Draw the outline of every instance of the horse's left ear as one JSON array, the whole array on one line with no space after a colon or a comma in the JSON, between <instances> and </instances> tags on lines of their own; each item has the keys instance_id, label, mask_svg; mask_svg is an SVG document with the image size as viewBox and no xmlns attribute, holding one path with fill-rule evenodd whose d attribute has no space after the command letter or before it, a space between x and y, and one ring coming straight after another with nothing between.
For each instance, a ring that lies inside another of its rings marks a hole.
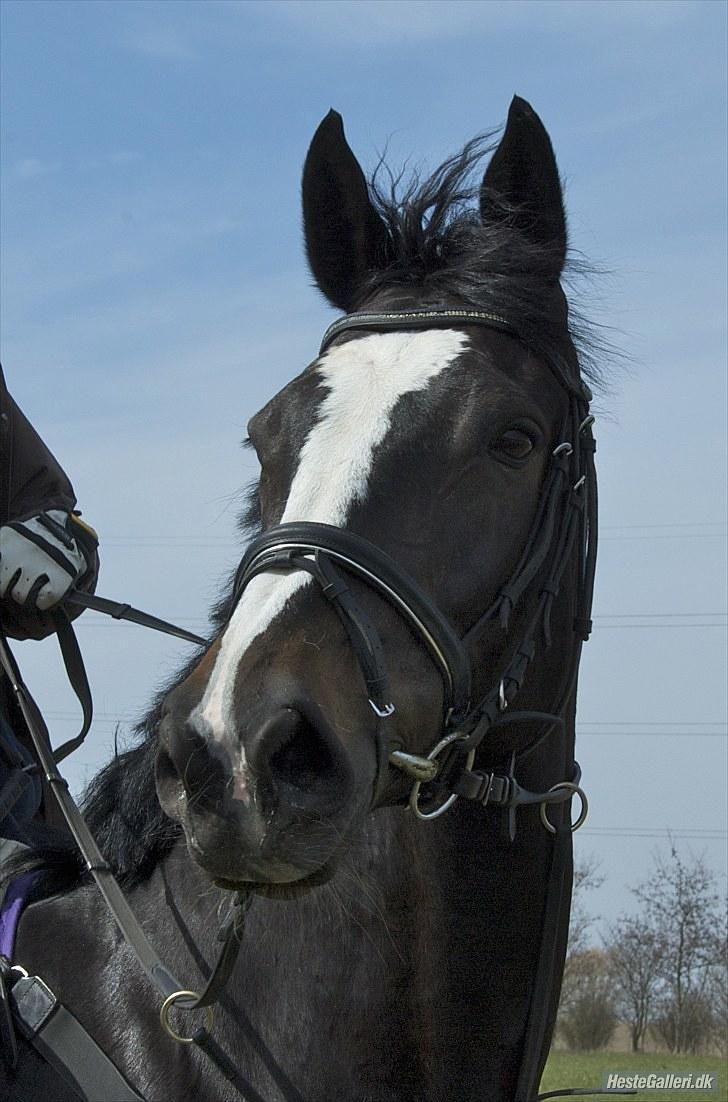
<instances>
[{"instance_id":1,"label":"horse's left ear","mask_svg":"<svg viewBox=\"0 0 728 1102\"><path fill-rule=\"evenodd\" d=\"M367 273L386 263L388 238L386 226L372 204L364 174L346 141L341 115L331 109L319 126L312 140L304 166L302 188L305 246L310 267L318 286L332 304L347 312L354 307Z\"/></svg>"},{"instance_id":2,"label":"horse's left ear","mask_svg":"<svg viewBox=\"0 0 728 1102\"><path fill-rule=\"evenodd\" d=\"M567 236L561 184L552 145L545 127L528 102L514 95L509 111L505 132L486 170L481 188L480 201L481 216L484 222L501 220L506 216L523 233L552 252L550 277L559 279L565 261Z\"/></svg>"}]
</instances>

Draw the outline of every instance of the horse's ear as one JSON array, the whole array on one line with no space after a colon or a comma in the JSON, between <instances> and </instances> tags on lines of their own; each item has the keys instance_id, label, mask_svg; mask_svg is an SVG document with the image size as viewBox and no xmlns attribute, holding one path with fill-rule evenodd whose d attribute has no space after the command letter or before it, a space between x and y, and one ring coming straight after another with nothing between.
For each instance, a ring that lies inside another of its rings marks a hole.
<instances>
[{"instance_id":1,"label":"horse's ear","mask_svg":"<svg viewBox=\"0 0 728 1102\"><path fill-rule=\"evenodd\" d=\"M387 256L388 231L371 202L365 177L345 138L341 116L332 109L317 128L304 164L302 190L305 245L310 268L318 286L333 305L347 312L356 305L358 292L368 271L384 266Z\"/></svg>"},{"instance_id":2,"label":"horse's ear","mask_svg":"<svg viewBox=\"0 0 728 1102\"><path fill-rule=\"evenodd\" d=\"M506 217L535 242L552 251L551 276L557 280L564 265L567 240L566 225L561 184L551 141L540 119L528 102L514 95L509 111L505 132L486 170L481 188L480 201L481 216L484 222L501 220Z\"/></svg>"}]
</instances>

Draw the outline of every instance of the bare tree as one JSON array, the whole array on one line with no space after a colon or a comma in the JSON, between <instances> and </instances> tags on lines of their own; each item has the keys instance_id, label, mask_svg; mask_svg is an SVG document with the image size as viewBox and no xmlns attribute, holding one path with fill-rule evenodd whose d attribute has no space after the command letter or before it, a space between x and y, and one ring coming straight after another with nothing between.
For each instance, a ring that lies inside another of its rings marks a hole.
<instances>
[{"instance_id":1,"label":"bare tree","mask_svg":"<svg viewBox=\"0 0 728 1102\"><path fill-rule=\"evenodd\" d=\"M672 1052L698 1051L710 1040L713 1030L710 991L714 986L716 969L721 967L722 946L725 942L725 921L716 887L716 877L702 858L691 855L689 861L683 858L672 843L668 859L657 854L653 874L633 890L642 907L643 922L661 948L659 979L658 1012L655 1023L658 1032Z\"/></svg>"},{"instance_id":2,"label":"bare tree","mask_svg":"<svg viewBox=\"0 0 728 1102\"><path fill-rule=\"evenodd\" d=\"M604 877L599 870L599 863L593 855L588 854L575 863L569 931L569 954L583 952L587 948L589 931L595 919L587 911L584 899L585 895L599 888L604 882Z\"/></svg>"},{"instance_id":3,"label":"bare tree","mask_svg":"<svg viewBox=\"0 0 728 1102\"><path fill-rule=\"evenodd\" d=\"M709 984L709 994L711 1002L713 1020L712 1025L712 1041L715 1047L724 1055L728 1055L728 944L723 944L720 956L711 972Z\"/></svg>"},{"instance_id":4,"label":"bare tree","mask_svg":"<svg viewBox=\"0 0 728 1102\"><path fill-rule=\"evenodd\" d=\"M594 1051L606 1047L618 1022L612 990L608 955L598 949L589 949L571 955L572 968L571 982L566 1001L562 998L558 1021L559 1031L570 1049Z\"/></svg>"},{"instance_id":5,"label":"bare tree","mask_svg":"<svg viewBox=\"0 0 728 1102\"><path fill-rule=\"evenodd\" d=\"M622 916L610 927L605 943L613 986L613 993L618 1014L630 1027L632 1051L641 1051L650 1019L650 1015L659 986L664 950L663 942L658 932L640 917Z\"/></svg>"},{"instance_id":6,"label":"bare tree","mask_svg":"<svg viewBox=\"0 0 728 1102\"><path fill-rule=\"evenodd\" d=\"M575 863L569 933L568 950L564 970L557 1024L557 1030L570 1048L602 1048L613 1032L615 1021L613 1002L605 984L604 954L589 948L589 933L594 920L587 910L584 899L585 895L601 886L604 880L597 861L591 854Z\"/></svg>"}]
</instances>

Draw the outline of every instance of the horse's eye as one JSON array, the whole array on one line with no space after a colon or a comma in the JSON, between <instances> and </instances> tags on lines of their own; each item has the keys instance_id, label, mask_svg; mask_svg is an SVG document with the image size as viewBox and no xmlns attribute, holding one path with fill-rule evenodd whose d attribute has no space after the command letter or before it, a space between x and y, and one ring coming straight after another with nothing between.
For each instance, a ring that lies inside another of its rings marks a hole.
<instances>
[{"instance_id":1,"label":"horse's eye","mask_svg":"<svg viewBox=\"0 0 728 1102\"><path fill-rule=\"evenodd\" d=\"M508 458L518 460L525 459L532 450L534 446L532 438L524 431L519 429L509 429L500 436L493 444L493 450Z\"/></svg>"}]
</instances>

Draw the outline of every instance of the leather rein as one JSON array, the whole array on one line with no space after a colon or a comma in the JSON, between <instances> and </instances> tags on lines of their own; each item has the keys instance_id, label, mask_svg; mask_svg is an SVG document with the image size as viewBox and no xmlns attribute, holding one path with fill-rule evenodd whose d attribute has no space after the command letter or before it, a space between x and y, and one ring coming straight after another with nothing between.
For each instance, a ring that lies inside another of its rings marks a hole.
<instances>
[{"instance_id":1,"label":"leather rein","mask_svg":"<svg viewBox=\"0 0 728 1102\"><path fill-rule=\"evenodd\" d=\"M363 675L370 705L380 721L375 806L390 782L392 766L412 780L408 804L420 820L440 816L459 797L508 810L510 838L515 836L515 808L527 804L540 804L543 827L556 834L545 812L549 804L569 801L575 792L582 796L582 812L572 830L583 822L587 804L579 785L579 770L547 792L533 793L519 786L514 775L515 764L565 721L563 713L574 688L582 644L589 634L596 555L597 498L589 388L558 363L548 363L569 396L569 411L552 454L534 521L517 567L492 604L462 639L420 586L382 550L356 534L327 525L302 522L272 527L250 543L238 569L233 596L236 603L251 578L264 571L304 570L311 574L342 620ZM229 919L218 936L223 947L202 994L184 987L162 964L136 919L57 768L57 763L80 744L91 722L90 694L81 656L68 618L61 612L57 620L66 668L84 710L84 730L53 753L45 722L22 679L5 637L0 631L0 665L10 680L34 744L38 761L84 860L121 932L162 997L160 1019L166 1032L178 1042L198 1045L239 1091L243 1082L232 1061L210 1035L211 1005L219 996L237 959L250 892L238 892L234 898ZM444 706L441 737L425 756L410 753L387 737L385 723L397 708L390 698L384 650L376 628L357 601L343 575L357 576L394 607L426 649L442 677ZM550 612L575 547L578 551L578 605L566 687L554 713L507 711L522 685L539 641L551 645ZM513 609L537 577L542 577L536 607L517 646L488 693L474 704L471 700L471 661L468 649L488 621L497 618L505 628ZM477 310L417 310L387 313L358 312L338 320L325 332L319 355L343 332L485 326L519 336L507 319ZM476 750L489 731L505 724L529 721L546 725L519 756L512 755L509 773L504 776L473 768ZM206 641L124 604L76 593L70 601L202 644ZM207 1024L189 1036L178 1034L168 1019L173 1006L181 1010L207 1009ZM11 993L17 1011L19 988L36 983L32 996L38 1002L40 984L52 999L56 998L38 976L16 978ZM139 1095L124 1081L127 1092L118 1098L139 1099ZM530 1083L524 1095L519 1088L518 1098L533 1098ZM424 784L428 806L420 806ZM64 1063L63 1053L55 1053L57 1063Z\"/></svg>"}]
</instances>

